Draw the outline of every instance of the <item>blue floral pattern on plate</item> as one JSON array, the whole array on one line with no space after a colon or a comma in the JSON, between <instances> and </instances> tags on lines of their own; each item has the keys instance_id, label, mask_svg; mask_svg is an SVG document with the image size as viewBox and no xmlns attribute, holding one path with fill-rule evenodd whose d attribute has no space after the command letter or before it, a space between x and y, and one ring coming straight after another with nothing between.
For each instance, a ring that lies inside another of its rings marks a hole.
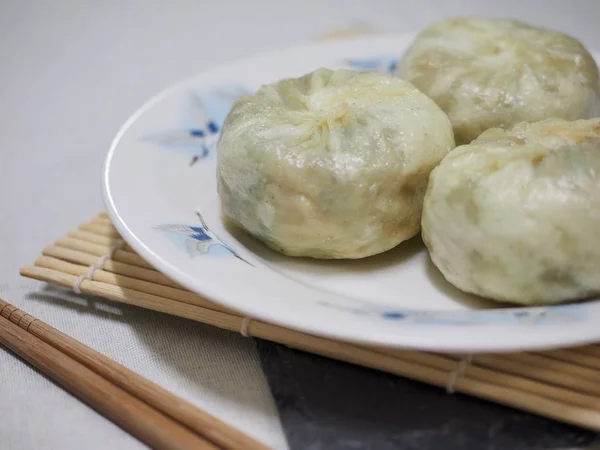
<instances>
[{"instance_id":1,"label":"blue floral pattern on plate","mask_svg":"<svg viewBox=\"0 0 600 450\"><path fill-rule=\"evenodd\" d=\"M219 137L220 130L227 114L236 99L250 92L241 86L229 86L217 88L204 92L190 92L188 105L184 105L184 120L181 128L156 133L143 137L142 140L192 155L190 166L207 157L214 149Z\"/></svg>"},{"instance_id":2,"label":"blue floral pattern on plate","mask_svg":"<svg viewBox=\"0 0 600 450\"><path fill-rule=\"evenodd\" d=\"M458 326L481 325L552 325L578 322L584 320L586 312L583 304L572 304L549 307L532 307L524 309L511 308L486 310L434 311L383 308L377 308L372 305L354 306L320 302L322 306L334 309L343 310L358 315L375 315L387 320L400 322L406 325L439 325Z\"/></svg>"},{"instance_id":3,"label":"blue floral pattern on plate","mask_svg":"<svg viewBox=\"0 0 600 450\"><path fill-rule=\"evenodd\" d=\"M397 67L398 56L394 55L388 55L379 57L369 58L354 59L343 61L350 69L360 71L378 72L393 75Z\"/></svg>"},{"instance_id":4,"label":"blue floral pattern on plate","mask_svg":"<svg viewBox=\"0 0 600 450\"><path fill-rule=\"evenodd\" d=\"M250 262L243 258L234 250L226 244L211 231L199 211L197 215L200 221L200 226L196 225L173 223L156 226L155 229L167 232L174 236L178 244L182 241L188 254L192 257L209 254L223 254L223 249L226 255L231 255L248 264L254 266Z\"/></svg>"}]
</instances>

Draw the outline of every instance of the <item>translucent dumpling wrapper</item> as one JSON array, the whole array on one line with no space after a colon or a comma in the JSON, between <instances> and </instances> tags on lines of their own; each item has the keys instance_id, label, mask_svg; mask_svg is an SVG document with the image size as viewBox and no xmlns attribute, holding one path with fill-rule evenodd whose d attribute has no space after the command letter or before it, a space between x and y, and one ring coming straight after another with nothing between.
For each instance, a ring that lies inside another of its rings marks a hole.
<instances>
[{"instance_id":1,"label":"translucent dumpling wrapper","mask_svg":"<svg viewBox=\"0 0 600 450\"><path fill-rule=\"evenodd\" d=\"M461 146L450 153L432 173L424 202L422 222L422 234L433 262L449 282L464 291L500 301L524 304L552 304L600 295L600 119L569 121L551 119L530 124L522 123L510 130L490 129L469 145Z\"/></svg>"},{"instance_id":2,"label":"translucent dumpling wrapper","mask_svg":"<svg viewBox=\"0 0 600 450\"><path fill-rule=\"evenodd\" d=\"M422 202L430 172L454 146L453 133L449 119L434 102L406 81L381 74L320 69L303 77L284 80L262 87L253 95L239 98L226 118L218 145L218 189L223 215L271 247L288 255L321 258L360 258L386 251L419 232Z\"/></svg>"},{"instance_id":3,"label":"translucent dumpling wrapper","mask_svg":"<svg viewBox=\"0 0 600 450\"><path fill-rule=\"evenodd\" d=\"M448 114L453 126L457 144L467 144L488 128L496 127L509 128L522 121L533 122L551 118L574 120L600 116L600 85L597 65L588 51L577 40L555 31L533 27L514 20L461 18L444 21L434 25L422 32L399 61L397 75L409 81L435 101Z\"/></svg>"}]
</instances>

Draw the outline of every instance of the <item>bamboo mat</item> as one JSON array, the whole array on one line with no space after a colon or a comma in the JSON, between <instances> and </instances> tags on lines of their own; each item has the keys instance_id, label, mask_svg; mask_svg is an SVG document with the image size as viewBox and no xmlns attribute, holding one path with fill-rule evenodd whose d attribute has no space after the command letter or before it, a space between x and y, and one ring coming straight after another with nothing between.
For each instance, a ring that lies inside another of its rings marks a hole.
<instances>
[{"instance_id":1,"label":"bamboo mat","mask_svg":"<svg viewBox=\"0 0 600 450\"><path fill-rule=\"evenodd\" d=\"M224 329L275 342L297 349L383 371L444 388L450 393L459 392L600 432L600 345L541 352L501 354L453 355L363 346L325 339L255 320L250 321L234 311L214 303L185 289L154 269L130 248L122 239L106 214L102 213L91 221L80 226L44 249L34 265L21 268L21 275L75 290L80 293L102 297L109 300L138 306L216 326Z\"/></svg>"}]
</instances>

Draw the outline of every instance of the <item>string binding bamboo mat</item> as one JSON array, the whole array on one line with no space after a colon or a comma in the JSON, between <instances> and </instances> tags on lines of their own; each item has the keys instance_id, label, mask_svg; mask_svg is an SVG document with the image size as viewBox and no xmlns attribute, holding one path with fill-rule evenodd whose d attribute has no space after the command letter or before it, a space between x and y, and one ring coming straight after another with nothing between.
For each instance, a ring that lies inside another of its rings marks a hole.
<instances>
[{"instance_id":1,"label":"string binding bamboo mat","mask_svg":"<svg viewBox=\"0 0 600 450\"><path fill-rule=\"evenodd\" d=\"M21 268L21 275L71 289L78 293L98 296L113 301L134 305L193 320L243 334L279 343L297 349L387 372L446 389L450 393L459 392L600 432L600 345L540 352L499 354L453 355L363 346L321 338L256 320L250 320L232 310L216 304L185 289L151 267L124 242L104 212L91 221L80 226L44 249L34 264Z\"/></svg>"}]
</instances>

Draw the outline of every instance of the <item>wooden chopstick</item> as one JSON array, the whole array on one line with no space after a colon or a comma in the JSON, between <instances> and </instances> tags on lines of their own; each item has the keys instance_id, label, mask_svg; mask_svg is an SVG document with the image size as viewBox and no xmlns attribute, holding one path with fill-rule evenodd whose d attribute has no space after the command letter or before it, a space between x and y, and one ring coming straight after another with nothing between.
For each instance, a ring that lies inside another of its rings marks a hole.
<instances>
[{"instance_id":1,"label":"wooden chopstick","mask_svg":"<svg viewBox=\"0 0 600 450\"><path fill-rule=\"evenodd\" d=\"M125 391L117 387L91 370L16 325L4 317L0 317L0 343L45 374L69 391L128 432L153 448L175 450L183 450L192 448L207 449L217 449L217 447Z\"/></svg>"},{"instance_id":2,"label":"wooden chopstick","mask_svg":"<svg viewBox=\"0 0 600 450\"><path fill-rule=\"evenodd\" d=\"M265 450L267 447L146 379L72 338L5 302L0 299L0 342L4 345L126 430L152 447L168 449L187 449L191 448L212 449L221 448L234 450Z\"/></svg>"}]
</instances>

